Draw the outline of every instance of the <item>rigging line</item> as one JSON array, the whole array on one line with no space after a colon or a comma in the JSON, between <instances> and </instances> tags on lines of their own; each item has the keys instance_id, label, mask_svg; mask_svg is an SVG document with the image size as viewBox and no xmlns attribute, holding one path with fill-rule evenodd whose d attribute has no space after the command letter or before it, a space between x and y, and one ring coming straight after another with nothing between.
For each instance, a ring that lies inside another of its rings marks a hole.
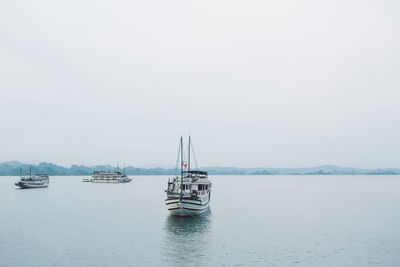
<instances>
[{"instance_id":1,"label":"rigging line","mask_svg":"<svg viewBox=\"0 0 400 267\"><path fill-rule=\"evenodd\" d=\"M192 152L195 161L196 167L197 171L198 170L198 166L197 162L196 155L193 145L192 141L191 144L191 145L193 153Z\"/></svg>"},{"instance_id":2,"label":"rigging line","mask_svg":"<svg viewBox=\"0 0 400 267\"><path fill-rule=\"evenodd\" d=\"M178 171L178 165L180 154L181 147L181 143L179 143L178 153L176 161L175 170Z\"/></svg>"},{"instance_id":3,"label":"rigging line","mask_svg":"<svg viewBox=\"0 0 400 267\"><path fill-rule=\"evenodd\" d=\"M187 211L182 211L185 213L190 216L196 220L199 220L199 218L195 218L197 217L189 213L185 212Z\"/></svg>"},{"instance_id":4,"label":"rigging line","mask_svg":"<svg viewBox=\"0 0 400 267\"><path fill-rule=\"evenodd\" d=\"M200 221L201 217L199 216L204 216L206 215L207 217L207 212L210 212L210 207L208 207L207 210L200 214L196 216L189 213L183 210L182 211L193 218L198 221Z\"/></svg>"}]
</instances>

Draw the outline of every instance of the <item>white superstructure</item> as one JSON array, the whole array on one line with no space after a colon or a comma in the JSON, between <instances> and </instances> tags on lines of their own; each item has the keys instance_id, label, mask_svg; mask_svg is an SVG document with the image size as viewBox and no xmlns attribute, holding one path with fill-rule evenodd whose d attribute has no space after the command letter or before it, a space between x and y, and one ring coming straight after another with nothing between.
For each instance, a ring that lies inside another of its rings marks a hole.
<instances>
[{"instance_id":1,"label":"white superstructure","mask_svg":"<svg viewBox=\"0 0 400 267\"><path fill-rule=\"evenodd\" d=\"M94 171L93 175L92 176L89 181L89 182L96 183L126 183L131 181L133 179L131 179L124 173L118 171L116 172L110 172L98 171Z\"/></svg>"},{"instance_id":2,"label":"white superstructure","mask_svg":"<svg viewBox=\"0 0 400 267\"><path fill-rule=\"evenodd\" d=\"M197 170L190 170L190 155L191 139L189 136L189 143L188 164L183 159L183 149L182 136L181 138L180 147L181 169L181 175L169 178L166 193L166 197L165 201L167 208L172 215L181 216L188 216L199 215L208 210L210 204L211 190L212 185L208 178L208 172Z\"/></svg>"}]
</instances>

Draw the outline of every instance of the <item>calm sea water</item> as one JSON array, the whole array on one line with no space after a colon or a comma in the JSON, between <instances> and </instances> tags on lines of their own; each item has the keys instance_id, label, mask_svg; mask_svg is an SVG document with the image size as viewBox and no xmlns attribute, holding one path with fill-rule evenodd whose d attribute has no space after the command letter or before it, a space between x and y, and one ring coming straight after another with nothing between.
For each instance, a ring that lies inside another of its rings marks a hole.
<instances>
[{"instance_id":1,"label":"calm sea water","mask_svg":"<svg viewBox=\"0 0 400 267\"><path fill-rule=\"evenodd\" d=\"M0 266L201 266L358 266L400 266L400 176L212 176L213 188L210 211L198 218L178 218L169 216L164 203L164 192L167 176L137 176L130 184L94 184L81 182L82 177L53 177L49 188L37 189L16 189L13 184L17 177L0 177Z\"/></svg>"}]
</instances>

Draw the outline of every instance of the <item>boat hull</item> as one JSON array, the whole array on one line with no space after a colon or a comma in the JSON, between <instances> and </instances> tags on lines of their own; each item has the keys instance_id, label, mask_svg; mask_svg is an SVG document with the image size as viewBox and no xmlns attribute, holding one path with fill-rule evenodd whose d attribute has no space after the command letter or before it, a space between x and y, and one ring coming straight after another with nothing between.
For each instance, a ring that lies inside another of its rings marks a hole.
<instances>
[{"instance_id":1,"label":"boat hull","mask_svg":"<svg viewBox=\"0 0 400 267\"><path fill-rule=\"evenodd\" d=\"M15 187L16 186L22 189L35 188L41 188L48 187L48 183L40 184L29 184L23 183L17 182L19 183L15 183Z\"/></svg>"},{"instance_id":2,"label":"boat hull","mask_svg":"<svg viewBox=\"0 0 400 267\"><path fill-rule=\"evenodd\" d=\"M199 215L203 213L209 209L209 199L205 201L199 200L182 199L176 198L178 199L166 199L166 204L167 208L171 215L178 216L195 216Z\"/></svg>"},{"instance_id":3,"label":"boat hull","mask_svg":"<svg viewBox=\"0 0 400 267\"><path fill-rule=\"evenodd\" d=\"M92 179L89 181L87 182L96 183L128 183L132 181L132 179L118 180L98 180Z\"/></svg>"}]
</instances>

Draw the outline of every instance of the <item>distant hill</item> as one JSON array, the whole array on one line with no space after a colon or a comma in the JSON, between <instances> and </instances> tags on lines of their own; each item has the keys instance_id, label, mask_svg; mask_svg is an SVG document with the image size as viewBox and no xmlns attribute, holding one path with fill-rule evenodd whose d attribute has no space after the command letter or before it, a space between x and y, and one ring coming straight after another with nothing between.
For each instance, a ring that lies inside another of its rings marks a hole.
<instances>
[{"instance_id":1,"label":"distant hill","mask_svg":"<svg viewBox=\"0 0 400 267\"><path fill-rule=\"evenodd\" d=\"M348 167L341 167L330 165L324 165L310 168L247 168L225 167L212 166L202 168L202 170L206 170L212 175L400 175L400 169L391 168L387 169L360 169ZM34 165L22 163L18 161L9 161L7 162L0 163L0 176L18 176L20 168L22 168L22 174L25 174L29 172L29 167L31 166L33 174L43 173L54 176L57 175L63 176L72 175L81 175L79 176L91 175L95 171L117 170L115 166L99 165L93 166L75 165L75 164L68 168L51 163L44 162ZM177 170L172 168L138 168L129 166L124 169L127 175L172 175L177 174Z\"/></svg>"}]
</instances>

